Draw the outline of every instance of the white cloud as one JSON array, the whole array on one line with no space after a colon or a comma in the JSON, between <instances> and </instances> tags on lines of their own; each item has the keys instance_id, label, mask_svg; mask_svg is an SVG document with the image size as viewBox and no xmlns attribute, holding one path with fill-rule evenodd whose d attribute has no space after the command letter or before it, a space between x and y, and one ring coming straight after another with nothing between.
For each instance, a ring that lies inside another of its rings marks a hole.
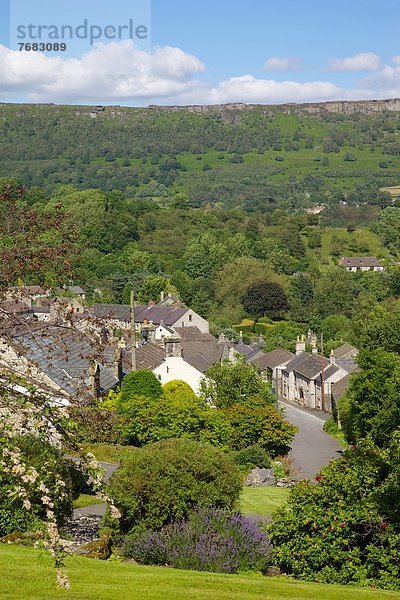
<instances>
[{"instance_id":1,"label":"white cloud","mask_svg":"<svg viewBox=\"0 0 400 600\"><path fill-rule=\"evenodd\" d=\"M371 52L366 53L359 53L353 56L342 59L335 59L331 60L328 69L330 71L340 72L347 71L374 71L380 68L380 60L378 56Z\"/></svg>"},{"instance_id":2,"label":"white cloud","mask_svg":"<svg viewBox=\"0 0 400 600\"><path fill-rule=\"evenodd\" d=\"M264 69L270 71L286 71L299 69L303 63L300 59L293 57L271 57L266 61L264 65Z\"/></svg>"},{"instance_id":3,"label":"white cloud","mask_svg":"<svg viewBox=\"0 0 400 600\"><path fill-rule=\"evenodd\" d=\"M358 82L358 87L365 90L370 95L374 95L378 98L393 97L400 97L400 61L398 62L399 66L393 67L385 64L381 69Z\"/></svg>"},{"instance_id":4,"label":"white cloud","mask_svg":"<svg viewBox=\"0 0 400 600\"><path fill-rule=\"evenodd\" d=\"M174 47L156 47L152 54L137 49L131 40L97 45L80 58L51 57L35 52L17 52L0 45L0 98L4 100L17 99L30 102L37 102L146 105L150 103L167 104L214 104L240 102L267 104L313 102L341 99L400 97L400 56L393 58L393 66L382 65L349 89L342 88L329 81L279 81L245 74L221 81L213 86L203 83L198 77L205 69L203 63L196 57Z\"/></svg>"},{"instance_id":5,"label":"white cloud","mask_svg":"<svg viewBox=\"0 0 400 600\"><path fill-rule=\"evenodd\" d=\"M50 57L37 53L23 53L0 46L0 94L7 97L16 93L24 94L30 101L55 101L74 102L85 101L89 102L124 101L157 97L166 97L189 91L199 83L194 79L194 75L203 71L205 67L198 58L184 52L178 48L168 47L156 48L152 55L134 47L132 40L100 44L78 59L70 58Z\"/></svg>"},{"instance_id":6,"label":"white cloud","mask_svg":"<svg viewBox=\"0 0 400 600\"><path fill-rule=\"evenodd\" d=\"M231 102L266 103L305 102L328 100L340 97L342 90L332 83L321 81L306 82L286 81L281 82L273 80L257 79L250 75L246 75L239 77L234 77L228 80L222 82L214 89L209 94L211 101L216 103Z\"/></svg>"}]
</instances>

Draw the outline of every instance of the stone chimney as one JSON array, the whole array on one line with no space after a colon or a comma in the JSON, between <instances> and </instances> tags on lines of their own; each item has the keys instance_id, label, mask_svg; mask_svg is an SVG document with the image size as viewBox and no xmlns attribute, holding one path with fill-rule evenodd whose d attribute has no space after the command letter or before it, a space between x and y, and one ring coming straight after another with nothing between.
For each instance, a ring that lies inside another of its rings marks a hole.
<instances>
[{"instance_id":1,"label":"stone chimney","mask_svg":"<svg viewBox=\"0 0 400 600\"><path fill-rule=\"evenodd\" d=\"M183 351L182 346L182 342L181 338L177 337L170 337L164 339L165 348L166 354L166 358L178 358L182 357Z\"/></svg>"},{"instance_id":2,"label":"stone chimney","mask_svg":"<svg viewBox=\"0 0 400 600\"><path fill-rule=\"evenodd\" d=\"M224 333L222 333L219 335L218 342L220 344L224 344L226 340L226 337Z\"/></svg>"},{"instance_id":3,"label":"stone chimney","mask_svg":"<svg viewBox=\"0 0 400 600\"><path fill-rule=\"evenodd\" d=\"M302 335L300 339L300 337L297 337L296 348L296 355L298 355L305 351L306 349L306 343L304 337L304 335Z\"/></svg>"},{"instance_id":4,"label":"stone chimney","mask_svg":"<svg viewBox=\"0 0 400 600\"><path fill-rule=\"evenodd\" d=\"M310 341L312 348L312 354L318 354L317 339L317 337L315 333L313 332L312 331L310 337Z\"/></svg>"},{"instance_id":5,"label":"stone chimney","mask_svg":"<svg viewBox=\"0 0 400 600\"><path fill-rule=\"evenodd\" d=\"M258 344L259 348L263 348L265 346L265 342L264 337L262 333L260 333L258 339Z\"/></svg>"},{"instance_id":6,"label":"stone chimney","mask_svg":"<svg viewBox=\"0 0 400 600\"><path fill-rule=\"evenodd\" d=\"M330 359L330 364L334 365L338 364L335 362L337 361L336 357L334 353L334 352L333 348L331 351L329 361Z\"/></svg>"},{"instance_id":7,"label":"stone chimney","mask_svg":"<svg viewBox=\"0 0 400 600\"><path fill-rule=\"evenodd\" d=\"M238 344L239 342L239 344L243 344L243 331L240 331L239 336Z\"/></svg>"},{"instance_id":8,"label":"stone chimney","mask_svg":"<svg viewBox=\"0 0 400 600\"><path fill-rule=\"evenodd\" d=\"M161 291L160 296L160 301L163 302L164 302L165 296L165 295L164 291Z\"/></svg>"},{"instance_id":9,"label":"stone chimney","mask_svg":"<svg viewBox=\"0 0 400 600\"><path fill-rule=\"evenodd\" d=\"M118 347L117 347L114 358L114 375L116 379L118 379L119 383L123 382L122 381L123 375L123 356L122 349Z\"/></svg>"},{"instance_id":10,"label":"stone chimney","mask_svg":"<svg viewBox=\"0 0 400 600\"><path fill-rule=\"evenodd\" d=\"M89 371L89 392L98 399L100 395L100 365L95 361L93 361L90 366Z\"/></svg>"}]
</instances>

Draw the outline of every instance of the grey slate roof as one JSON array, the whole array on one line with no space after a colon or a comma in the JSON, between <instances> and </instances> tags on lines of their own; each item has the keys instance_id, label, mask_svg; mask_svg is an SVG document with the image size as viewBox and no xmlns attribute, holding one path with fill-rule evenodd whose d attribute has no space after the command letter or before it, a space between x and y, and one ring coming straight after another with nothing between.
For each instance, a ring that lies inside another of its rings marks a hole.
<instances>
[{"instance_id":1,"label":"grey slate roof","mask_svg":"<svg viewBox=\"0 0 400 600\"><path fill-rule=\"evenodd\" d=\"M24 286L16 289L20 291L21 294L26 296L35 295L42 295L46 294L46 290L45 290L40 286L36 285L32 286Z\"/></svg>"},{"instance_id":2,"label":"grey slate roof","mask_svg":"<svg viewBox=\"0 0 400 600\"><path fill-rule=\"evenodd\" d=\"M88 389L89 379L89 370L92 363L96 360L100 365L100 392L105 393L117 385L119 381L114 377L114 368L103 365L101 349L82 333L67 327L57 325L41 324L33 326L16 328L5 331L5 340L70 396L77 397L91 393Z\"/></svg>"},{"instance_id":3,"label":"grey slate roof","mask_svg":"<svg viewBox=\"0 0 400 600\"><path fill-rule=\"evenodd\" d=\"M165 349L161 346L155 344L149 341L148 343L136 349L136 353L137 369L148 369L153 370L162 364L165 358ZM131 355L129 351L124 358L124 363L128 368L127 370L131 371Z\"/></svg>"},{"instance_id":4,"label":"grey slate roof","mask_svg":"<svg viewBox=\"0 0 400 600\"><path fill-rule=\"evenodd\" d=\"M244 355L247 357L251 356L249 355L254 355L254 346L249 345L241 343L239 343L234 345L235 350L239 353ZM258 347L257 350L259 350Z\"/></svg>"},{"instance_id":5,"label":"grey slate roof","mask_svg":"<svg viewBox=\"0 0 400 600\"><path fill-rule=\"evenodd\" d=\"M349 373L352 373L358 370L358 366L354 358L344 358L342 359L337 359L336 364Z\"/></svg>"},{"instance_id":6,"label":"grey slate roof","mask_svg":"<svg viewBox=\"0 0 400 600\"><path fill-rule=\"evenodd\" d=\"M355 267L359 268L364 267L369 267L369 268L382 266L381 265L375 256L368 256L366 257L342 257L340 263L342 266L349 267Z\"/></svg>"},{"instance_id":7,"label":"grey slate roof","mask_svg":"<svg viewBox=\"0 0 400 600\"><path fill-rule=\"evenodd\" d=\"M324 377L325 381L327 379L339 371L339 369L337 366L333 365L329 365L328 367L324 369ZM321 377L320 378L321 380Z\"/></svg>"},{"instance_id":8,"label":"grey slate roof","mask_svg":"<svg viewBox=\"0 0 400 600\"><path fill-rule=\"evenodd\" d=\"M267 353L261 352L260 354L253 357L248 361L256 365L263 371L268 368L272 370L278 366L283 365L293 359L294 354L281 348L279 348Z\"/></svg>"},{"instance_id":9,"label":"grey slate roof","mask_svg":"<svg viewBox=\"0 0 400 600\"><path fill-rule=\"evenodd\" d=\"M182 308L163 306L136 305L135 310L135 323L143 323L145 319L159 325L162 320L166 326L173 326L190 310L186 307ZM129 305L107 304L96 304L91 308L90 312L95 318L104 319L112 319L129 323L131 319Z\"/></svg>"},{"instance_id":10,"label":"grey slate roof","mask_svg":"<svg viewBox=\"0 0 400 600\"><path fill-rule=\"evenodd\" d=\"M145 318L146 319L158 325L162 320L166 326L172 326L179 322L182 317L190 310L186 307L160 306L137 305L135 309L135 321L142 324Z\"/></svg>"},{"instance_id":11,"label":"grey slate roof","mask_svg":"<svg viewBox=\"0 0 400 600\"><path fill-rule=\"evenodd\" d=\"M348 343L344 343L333 351L334 356L338 359L344 358L348 355L352 354L357 353L357 349L349 344Z\"/></svg>"},{"instance_id":12,"label":"grey slate roof","mask_svg":"<svg viewBox=\"0 0 400 600\"><path fill-rule=\"evenodd\" d=\"M222 360L224 346L223 344L219 344L215 337L213 343L209 340L198 340L182 341L183 357L185 361L201 372L204 373L214 365Z\"/></svg>"},{"instance_id":13,"label":"grey slate roof","mask_svg":"<svg viewBox=\"0 0 400 600\"><path fill-rule=\"evenodd\" d=\"M309 379L315 379L322 370L322 361L320 356L310 354L303 352L296 356L286 365L285 370L287 372L293 371Z\"/></svg>"},{"instance_id":14,"label":"grey slate roof","mask_svg":"<svg viewBox=\"0 0 400 600\"><path fill-rule=\"evenodd\" d=\"M6 313L15 315L20 314L32 314L33 312L32 308L26 304L18 300L13 299L5 301L0 304L0 309Z\"/></svg>"},{"instance_id":15,"label":"grey slate roof","mask_svg":"<svg viewBox=\"0 0 400 600\"><path fill-rule=\"evenodd\" d=\"M69 292L79 295L83 295L85 294L85 290L82 287L78 286L68 286L68 288L67 288Z\"/></svg>"},{"instance_id":16,"label":"grey slate roof","mask_svg":"<svg viewBox=\"0 0 400 600\"><path fill-rule=\"evenodd\" d=\"M131 319L130 314L130 305L108 304L94 304L89 312L92 316L98 319L107 320L113 320L124 321L129 323Z\"/></svg>"},{"instance_id":17,"label":"grey slate roof","mask_svg":"<svg viewBox=\"0 0 400 600\"><path fill-rule=\"evenodd\" d=\"M208 340L212 342L216 342L216 338L210 333L205 333L201 332L199 328L195 326L188 326L186 327L174 327L174 331L178 334L180 338L187 341L192 340L197 340L201 339L204 340Z\"/></svg>"},{"instance_id":18,"label":"grey slate roof","mask_svg":"<svg viewBox=\"0 0 400 600\"><path fill-rule=\"evenodd\" d=\"M196 327L176 327L175 330L182 340L182 347L184 360L199 371L204 373L214 365L223 359L225 347L225 342L221 343L211 333L203 333Z\"/></svg>"}]
</instances>

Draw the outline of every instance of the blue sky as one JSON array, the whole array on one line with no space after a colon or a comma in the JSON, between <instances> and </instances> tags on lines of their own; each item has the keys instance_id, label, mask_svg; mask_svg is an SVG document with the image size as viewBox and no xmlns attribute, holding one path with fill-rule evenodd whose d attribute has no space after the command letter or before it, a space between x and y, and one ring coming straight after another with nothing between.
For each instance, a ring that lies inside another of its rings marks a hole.
<instances>
[{"instance_id":1,"label":"blue sky","mask_svg":"<svg viewBox=\"0 0 400 600\"><path fill-rule=\"evenodd\" d=\"M400 96L400 0L249 0L245 2L222 0L152 0L151 5L151 20L145 9L150 7L150 0L117 0L101 4L96 0L72 0L56 3L52 0L0 0L0 101L48 101L74 103L145 105L151 103L205 103L238 101L267 103L389 97ZM28 53L18 51L14 34L17 22L80 24L84 18L100 26L125 23L129 19L151 26L151 36L145 41L99 39L99 45L91 46L87 40L68 41L67 52ZM11 39L6 17L11 2Z\"/></svg>"}]
</instances>

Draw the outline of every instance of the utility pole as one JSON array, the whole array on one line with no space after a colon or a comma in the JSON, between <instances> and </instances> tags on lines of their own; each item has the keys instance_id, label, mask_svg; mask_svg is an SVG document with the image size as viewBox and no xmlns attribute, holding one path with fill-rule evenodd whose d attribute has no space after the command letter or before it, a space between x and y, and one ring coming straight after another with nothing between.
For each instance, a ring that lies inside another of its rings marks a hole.
<instances>
[{"instance_id":1,"label":"utility pole","mask_svg":"<svg viewBox=\"0 0 400 600\"><path fill-rule=\"evenodd\" d=\"M321 333L321 393L322 409L325 413L325 388L324 390L325 382L325 363L324 350L324 346L323 333Z\"/></svg>"},{"instance_id":2,"label":"utility pole","mask_svg":"<svg viewBox=\"0 0 400 600\"><path fill-rule=\"evenodd\" d=\"M135 295L133 290L131 291L130 302L131 324L131 365L132 371L137 371L136 354L136 339L135 316Z\"/></svg>"}]
</instances>

